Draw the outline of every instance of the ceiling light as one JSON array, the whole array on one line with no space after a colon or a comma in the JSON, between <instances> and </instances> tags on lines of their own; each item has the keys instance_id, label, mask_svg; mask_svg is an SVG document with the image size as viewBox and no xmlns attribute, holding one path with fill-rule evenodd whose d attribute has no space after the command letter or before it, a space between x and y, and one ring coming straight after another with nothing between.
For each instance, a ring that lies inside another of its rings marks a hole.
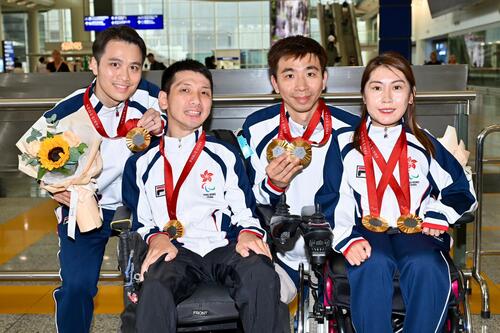
<instances>
[{"instance_id":1,"label":"ceiling light","mask_svg":"<svg viewBox=\"0 0 500 333\"><path fill-rule=\"evenodd\" d=\"M27 8L31 8L36 6L36 3L30 2L26 4L26 6Z\"/></svg>"},{"instance_id":2,"label":"ceiling light","mask_svg":"<svg viewBox=\"0 0 500 333\"><path fill-rule=\"evenodd\" d=\"M27 4L28 1L22 0L21 1L17 1L16 4L21 6Z\"/></svg>"}]
</instances>

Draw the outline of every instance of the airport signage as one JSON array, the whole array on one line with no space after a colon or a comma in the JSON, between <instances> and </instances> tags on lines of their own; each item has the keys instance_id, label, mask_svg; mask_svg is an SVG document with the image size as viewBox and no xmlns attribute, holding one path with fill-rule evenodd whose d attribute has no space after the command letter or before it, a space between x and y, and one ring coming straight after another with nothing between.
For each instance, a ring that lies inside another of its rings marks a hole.
<instances>
[{"instance_id":1,"label":"airport signage","mask_svg":"<svg viewBox=\"0 0 500 333\"><path fill-rule=\"evenodd\" d=\"M14 69L15 56L14 47L14 42L12 41L4 41L2 42L3 48L3 57L4 69L5 71L9 71Z\"/></svg>"},{"instance_id":2,"label":"airport signage","mask_svg":"<svg viewBox=\"0 0 500 333\"><path fill-rule=\"evenodd\" d=\"M85 16L84 21L84 31L101 31L106 29L112 26L126 25L138 30L158 30L163 29L163 15L129 15L125 16Z\"/></svg>"}]
</instances>

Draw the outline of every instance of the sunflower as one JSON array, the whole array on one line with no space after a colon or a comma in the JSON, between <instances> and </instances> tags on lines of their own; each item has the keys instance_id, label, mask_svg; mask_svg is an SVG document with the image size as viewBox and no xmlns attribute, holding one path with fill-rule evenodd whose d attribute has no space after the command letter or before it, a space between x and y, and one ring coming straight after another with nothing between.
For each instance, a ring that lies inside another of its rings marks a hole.
<instances>
[{"instance_id":1,"label":"sunflower","mask_svg":"<svg viewBox=\"0 0 500 333\"><path fill-rule=\"evenodd\" d=\"M57 169L65 165L65 163L69 160L70 154L70 148L68 144L61 135L57 135L46 139L42 141L38 155L41 167L46 169L51 172L53 169Z\"/></svg>"}]
</instances>

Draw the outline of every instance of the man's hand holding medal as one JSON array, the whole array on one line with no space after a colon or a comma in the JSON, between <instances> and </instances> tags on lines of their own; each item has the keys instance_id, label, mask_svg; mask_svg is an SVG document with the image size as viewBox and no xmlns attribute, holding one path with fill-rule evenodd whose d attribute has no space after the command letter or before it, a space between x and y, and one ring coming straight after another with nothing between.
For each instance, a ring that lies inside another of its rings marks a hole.
<instances>
[{"instance_id":1,"label":"man's hand holding medal","mask_svg":"<svg viewBox=\"0 0 500 333\"><path fill-rule=\"evenodd\" d=\"M302 136L293 138L291 134L288 120L286 115L284 103L282 103L280 114L280 123L278 137L272 141L267 147L266 153L269 163L266 168L268 178L272 184L283 189L289 185L294 176L309 165L312 159L312 146L322 146L329 140L332 131L331 116L329 110L321 98L318 102L318 107L314 112L310 121ZM310 139L315 129L323 116L324 122L324 132L323 139L319 142L315 142Z\"/></svg>"},{"instance_id":2,"label":"man's hand holding medal","mask_svg":"<svg viewBox=\"0 0 500 333\"><path fill-rule=\"evenodd\" d=\"M283 189L287 187L290 183L294 176L301 171L303 167L299 158L290 154L284 151L282 154L277 157L272 159L266 168L266 173L270 182L274 185Z\"/></svg>"}]
</instances>

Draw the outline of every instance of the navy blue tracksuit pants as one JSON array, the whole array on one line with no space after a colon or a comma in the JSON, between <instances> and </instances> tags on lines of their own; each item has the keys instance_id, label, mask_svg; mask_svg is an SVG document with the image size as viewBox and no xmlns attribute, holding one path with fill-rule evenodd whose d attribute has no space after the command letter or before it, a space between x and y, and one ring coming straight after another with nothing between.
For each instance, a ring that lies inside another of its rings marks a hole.
<instances>
[{"instance_id":1,"label":"navy blue tracksuit pants","mask_svg":"<svg viewBox=\"0 0 500 333\"><path fill-rule=\"evenodd\" d=\"M359 266L351 266L346 260L351 293L351 301L352 319L356 332L361 333L366 332L393 333L391 319L393 291L393 279L397 270L400 275L400 286L406 310L404 325L404 333L441 332L446 318L451 285L449 268L443 252L449 252L450 242L450 236L446 233L438 237L434 237L422 234L395 234L377 233L369 231L363 228L358 228L372 248L371 257Z\"/></svg>"},{"instance_id":2,"label":"navy blue tracksuit pants","mask_svg":"<svg viewBox=\"0 0 500 333\"><path fill-rule=\"evenodd\" d=\"M68 227L67 223L59 223L58 232L60 249L58 255L60 263L60 273L62 285L54 291L54 297L56 309L56 328L59 333L86 333L90 331L94 308L93 299L97 292L97 285L105 248L111 234L110 223L115 211L109 210L103 210L103 224L102 228L81 234L77 226L74 240L67 236ZM63 217L67 217L68 211L67 207L63 207Z\"/></svg>"}]
</instances>

